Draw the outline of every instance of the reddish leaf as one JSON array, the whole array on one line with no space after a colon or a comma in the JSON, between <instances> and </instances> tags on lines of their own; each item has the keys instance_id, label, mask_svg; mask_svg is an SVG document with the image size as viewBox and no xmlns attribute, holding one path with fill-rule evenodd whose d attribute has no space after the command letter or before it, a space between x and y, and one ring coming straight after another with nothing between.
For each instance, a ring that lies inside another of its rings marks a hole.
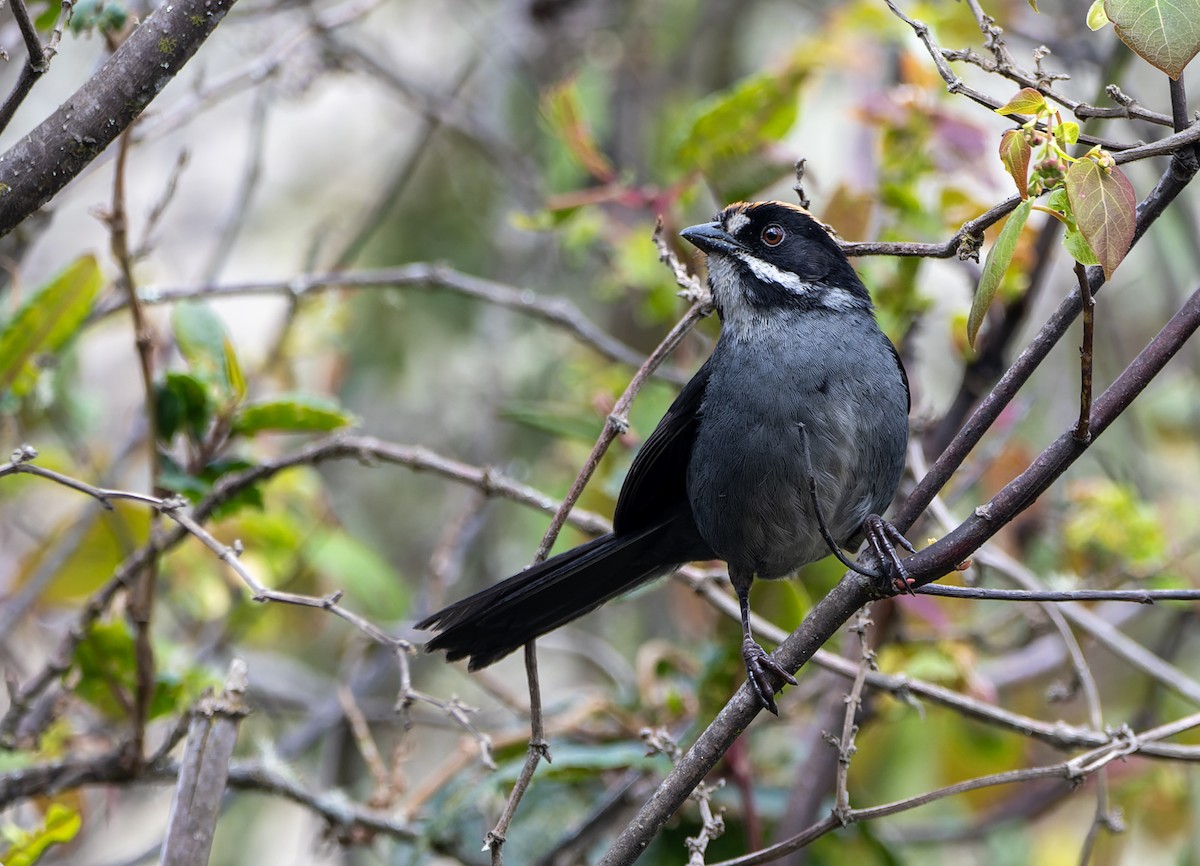
<instances>
[{"instance_id":1,"label":"reddish leaf","mask_svg":"<svg viewBox=\"0 0 1200 866\"><path fill-rule=\"evenodd\" d=\"M1022 131L1017 129L1009 129L1003 134L999 148L999 154L1007 172L1012 176L1018 192L1022 199L1028 198L1028 173L1031 155L1031 148Z\"/></svg>"},{"instance_id":2,"label":"reddish leaf","mask_svg":"<svg viewBox=\"0 0 1200 866\"><path fill-rule=\"evenodd\" d=\"M600 149L585 116L582 98L575 78L569 78L562 83L550 89L542 99L542 110L551 128L575 161L594 178L603 182L610 182L616 179L616 171Z\"/></svg>"},{"instance_id":3,"label":"reddish leaf","mask_svg":"<svg viewBox=\"0 0 1200 866\"><path fill-rule=\"evenodd\" d=\"M1109 278L1126 255L1132 243L1135 224L1136 196L1128 179L1118 167L1105 168L1093 159L1085 158L1072 164L1066 175L1066 190L1076 225Z\"/></svg>"}]
</instances>

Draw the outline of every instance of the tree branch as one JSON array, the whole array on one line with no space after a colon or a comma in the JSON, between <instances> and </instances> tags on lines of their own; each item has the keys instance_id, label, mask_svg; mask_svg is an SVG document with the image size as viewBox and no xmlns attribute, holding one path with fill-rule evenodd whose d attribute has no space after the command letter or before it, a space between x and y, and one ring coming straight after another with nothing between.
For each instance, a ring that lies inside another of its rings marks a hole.
<instances>
[{"instance_id":1,"label":"tree branch","mask_svg":"<svg viewBox=\"0 0 1200 866\"><path fill-rule=\"evenodd\" d=\"M239 297L253 295L278 295L294 299L322 291L347 288L391 288L440 289L525 314L564 330L606 358L638 368L646 361L645 356L603 331L574 304L564 298L540 296L535 292L462 272L442 264L416 262L390 268L300 275L288 279L251 281L236 283L209 283L192 286L144 287L138 294L144 304L158 304L198 298ZM118 312L129 303L125 298L115 297L96 306L88 320L93 322ZM685 382L688 375L674 370L659 370L657 376L677 384Z\"/></svg>"},{"instance_id":2,"label":"tree branch","mask_svg":"<svg viewBox=\"0 0 1200 866\"><path fill-rule=\"evenodd\" d=\"M158 6L89 80L40 125L0 157L0 237L45 204L123 132L188 61L229 10L236 0L173 0Z\"/></svg>"}]
</instances>

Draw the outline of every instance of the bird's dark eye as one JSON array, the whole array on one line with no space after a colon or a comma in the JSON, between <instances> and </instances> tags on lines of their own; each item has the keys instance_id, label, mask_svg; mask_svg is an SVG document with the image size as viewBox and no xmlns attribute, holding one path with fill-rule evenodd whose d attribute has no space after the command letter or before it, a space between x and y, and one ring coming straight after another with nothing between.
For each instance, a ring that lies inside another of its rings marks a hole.
<instances>
[{"instance_id":1,"label":"bird's dark eye","mask_svg":"<svg viewBox=\"0 0 1200 866\"><path fill-rule=\"evenodd\" d=\"M783 228L777 224L770 224L763 229L761 235L761 239L764 244L770 247L777 247L784 239L786 234Z\"/></svg>"}]
</instances>

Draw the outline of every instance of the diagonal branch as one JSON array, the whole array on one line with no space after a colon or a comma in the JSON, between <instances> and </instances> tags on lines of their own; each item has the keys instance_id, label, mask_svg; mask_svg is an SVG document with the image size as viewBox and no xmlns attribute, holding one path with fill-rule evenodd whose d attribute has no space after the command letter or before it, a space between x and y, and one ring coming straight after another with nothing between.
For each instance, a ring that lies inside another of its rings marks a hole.
<instances>
[{"instance_id":1,"label":"diagonal branch","mask_svg":"<svg viewBox=\"0 0 1200 866\"><path fill-rule=\"evenodd\" d=\"M633 863L666 822L761 710L751 687L744 683L607 851L599 866L615 866ZM1068 431L1059 436L1028 468L946 537L904 560L917 585L924 585L951 571L1052 484L1087 448ZM1123 412L1200 326L1200 289L1196 290L1183 306L1093 405L1091 427L1094 441ZM796 671L864 604L872 598L872 589L867 579L850 572L816 605L802 623L774 652L775 659L791 671Z\"/></svg>"},{"instance_id":2,"label":"diagonal branch","mask_svg":"<svg viewBox=\"0 0 1200 866\"><path fill-rule=\"evenodd\" d=\"M0 237L48 202L116 139L184 66L229 10L236 0L175 0L158 6L91 78L48 118L0 157Z\"/></svg>"}]
</instances>

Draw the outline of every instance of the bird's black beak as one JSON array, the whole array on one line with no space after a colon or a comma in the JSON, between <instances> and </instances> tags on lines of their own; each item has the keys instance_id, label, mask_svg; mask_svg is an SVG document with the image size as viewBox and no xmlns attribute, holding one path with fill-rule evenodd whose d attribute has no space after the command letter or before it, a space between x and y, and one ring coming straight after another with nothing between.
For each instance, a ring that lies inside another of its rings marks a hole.
<instances>
[{"instance_id":1,"label":"bird's black beak","mask_svg":"<svg viewBox=\"0 0 1200 866\"><path fill-rule=\"evenodd\" d=\"M688 227L680 232L681 236L705 253L730 255L741 249L741 245L729 234L722 227L719 222L711 222Z\"/></svg>"}]
</instances>

